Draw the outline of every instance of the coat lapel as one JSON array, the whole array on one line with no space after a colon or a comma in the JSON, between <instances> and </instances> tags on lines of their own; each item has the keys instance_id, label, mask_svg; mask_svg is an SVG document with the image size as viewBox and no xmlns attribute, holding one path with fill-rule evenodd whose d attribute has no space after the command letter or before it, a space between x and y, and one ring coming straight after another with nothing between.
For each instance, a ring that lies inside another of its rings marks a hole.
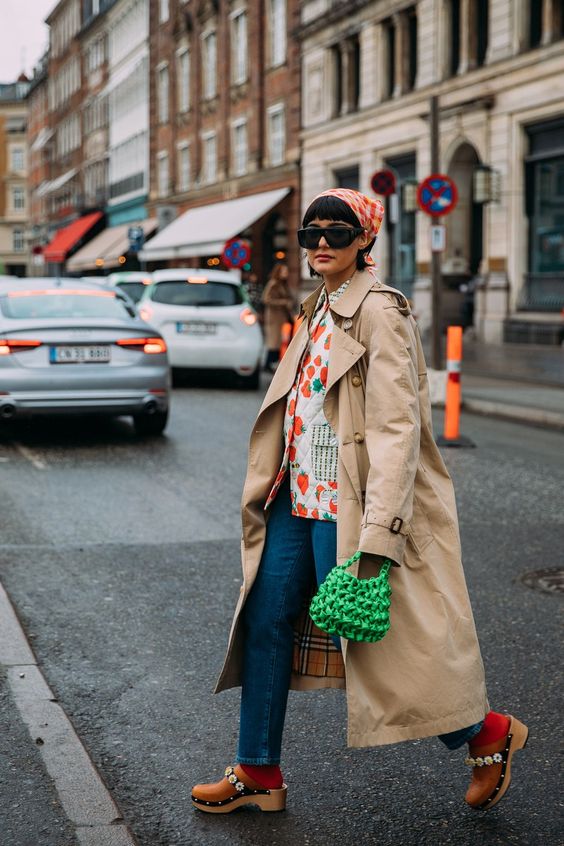
<instances>
[{"instance_id":1,"label":"coat lapel","mask_svg":"<svg viewBox=\"0 0 564 846\"><path fill-rule=\"evenodd\" d=\"M336 323L333 329L326 389L327 394L335 384L363 355L366 351L365 347L337 325Z\"/></svg>"}]
</instances>

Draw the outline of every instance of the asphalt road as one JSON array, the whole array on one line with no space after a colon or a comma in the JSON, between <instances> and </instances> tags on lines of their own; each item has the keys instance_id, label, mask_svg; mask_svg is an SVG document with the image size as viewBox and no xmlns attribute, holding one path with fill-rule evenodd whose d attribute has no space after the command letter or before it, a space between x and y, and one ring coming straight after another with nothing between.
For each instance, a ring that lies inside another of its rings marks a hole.
<instances>
[{"instance_id":1,"label":"asphalt road","mask_svg":"<svg viewBox=\"0 0 564 846\"><path fill-rule=\"evenodd\" d=\"M236 750L238 691L212 696L212 687L221 664L239 584L239 506L248 434L262 395L234 390L187 387L175 391L171 423L164 439L137 439L126 420L107 423L81 421L24 426L0 434L1 532L0 578L14 602L49 683L66 710L141 846L212 846L226 843L277 846L474 844L552 846L564 842L557 785L556 738L560 716L558 597L526 588L518 579L529 570L562 567L564 458L564 435L468 415L462 427L478 448L445 452L457 489L467 576L487 671L491 705L525 719L532 731L528 748L515 759L514 782L506 800L486 815L466 809L462 800L468 776L461 752L453 754L433 739L374 749L346 749L344 698L338 691L291 695L283 770L289 786L289 808L283 815L244 811L225 816L209 816L193 811L188 802L192 782L217 779ZM20 761L27 761L30 783L41 778L40 766L5 698L0 696L0 719L14 739L12 749L0 741L0 758L11 765L0 769L0 846L75 846L45 775L41 793L13 808L13 796L24 798Z\"/></svg>"}]
</instances>

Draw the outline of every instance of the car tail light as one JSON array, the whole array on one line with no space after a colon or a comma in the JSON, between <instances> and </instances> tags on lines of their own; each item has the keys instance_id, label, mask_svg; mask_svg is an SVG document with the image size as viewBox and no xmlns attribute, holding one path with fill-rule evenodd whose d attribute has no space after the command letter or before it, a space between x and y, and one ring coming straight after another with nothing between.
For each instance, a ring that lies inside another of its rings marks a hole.
<instances>
[{"instance_id":1,"label":"car tail light","mask_svg":"<svg viewBox=\"0 0 564 846\"><path fill-rule=\"evenodd\" d=\"M149 322L153 314L153 310L148 306L144 306L139 309L139 315L144 321Z\"/></svg>"},{"instance_id":2,"label":"car tail light","mask_svg":"<svg viewBox=\"0 0 564 846\"><path fill-rule=\"evenodd\" d=\"M115 342L119 346L148 354L159 354L166 353L167 349L165 341L161 338L133 338L129 339L122 339Z\"/></svg>"},{"instance_id":3,"label":"car tail light","mask_svg":"<svg viewBox=\"0 0 564 846\"><path fill-rule=\"evenodd\" d=\"M14 352L19 352L26 351L40 347L42 342L38 340L20 339L0 339L0 356L9 355Z\"/></svg>"},{"instance_id":4,"label":"car tail light","mask_svg":"<svg viewBox=\"0 0 564 846\"><path fill-rule=\"evenodd\" d=\"M257 321L257 317L256 313L249 308L244 308L240 314L240 318L242 322L249 326L254 325Z\"/></svg>"}]
</instances>

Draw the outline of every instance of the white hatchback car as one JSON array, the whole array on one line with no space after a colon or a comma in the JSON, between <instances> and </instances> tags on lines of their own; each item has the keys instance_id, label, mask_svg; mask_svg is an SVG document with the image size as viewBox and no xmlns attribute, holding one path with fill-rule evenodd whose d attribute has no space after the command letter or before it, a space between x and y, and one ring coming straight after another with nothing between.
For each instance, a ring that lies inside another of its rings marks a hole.
<instances>
[{"instance_id":1,"label":"white hatchback car","mask_svg":"<svg viewBox=\"0 0 564 846\"><path fill-rule=\"evenodd\" d=\"M234 372L249 389L258 389L263 346L263 338L256 313L248 302L244 288L236 274L223 271L184 268L152 271L152 285L147 286L138 305L140 316L160 331L167 343L169 359L172 368L222 370Z\"/></svg>"}]
</instances>

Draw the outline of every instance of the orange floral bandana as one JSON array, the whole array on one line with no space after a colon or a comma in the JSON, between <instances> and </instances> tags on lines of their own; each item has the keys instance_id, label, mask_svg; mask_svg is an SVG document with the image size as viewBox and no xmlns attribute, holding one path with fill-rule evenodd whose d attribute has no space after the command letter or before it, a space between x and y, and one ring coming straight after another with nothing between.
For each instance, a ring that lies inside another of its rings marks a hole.
<instances>
[{"instance_id":1,"label":"orange floral bandana","mask_svg":"<svg viewBox=\"0 0 564 846\"><path fill-rule=\"evenodd\" d=\"M362 228L365 229L371 238L375 238L379 231L384 213L384 206L379 200L369 197L357 191L350 189L333 188L325 191L315 197L315 200L323 196L334 196L346 203L356 215Z\"/></svg>"}]
</instances>

